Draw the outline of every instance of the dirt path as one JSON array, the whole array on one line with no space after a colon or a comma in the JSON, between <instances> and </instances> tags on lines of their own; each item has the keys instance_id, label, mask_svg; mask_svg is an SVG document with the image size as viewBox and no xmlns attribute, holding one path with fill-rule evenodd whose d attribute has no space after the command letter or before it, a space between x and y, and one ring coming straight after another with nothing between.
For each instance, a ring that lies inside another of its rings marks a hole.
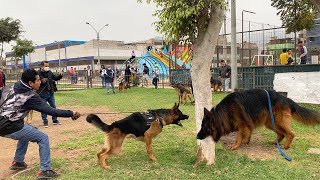
<instances>
[{"instance_id":1,"label":"dirt path","mask_svg":"<svg viewBox=\"0 0 320 180\"><path fill-rule=\"evenodd\" d=\"M94 127L85 121L85 116L80 117L77 121L73 121L69 118L59 118L60 122L62 122L62 125L52 125L51 116L49 119L49 128L44 128L41 118L39 113L35 112L33 115L32 125L39 128L42 131L48 134L51 146L52 147L61 143L67 141L72 138L79 136L88 132L88 130L94 129ZM14 155L17 141L11 139L0 137L0 145L1 149L0 154L0 180L8 179L17 172L8 169L12 162ZM35 163L39 163L39 149L37 143L30 143L28 149L25 159L29 167L33 167ZM73 107L69 107L65 109L75 110L83 113L104 112L108 112L108 110L104 108L95 108ZM99 115L102 119L107 120L113 121L118 119L122 115L116 114L110 114L106 115ZM52 149L51 154L52 157L61 157L61 152L53 150Z\"/></svg>"}]
</instances>

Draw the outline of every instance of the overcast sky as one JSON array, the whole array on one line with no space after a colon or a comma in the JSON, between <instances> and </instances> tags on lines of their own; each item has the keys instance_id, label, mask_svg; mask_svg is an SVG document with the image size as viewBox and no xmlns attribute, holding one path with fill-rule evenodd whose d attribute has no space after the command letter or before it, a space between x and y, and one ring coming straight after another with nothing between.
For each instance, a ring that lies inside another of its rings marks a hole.
<instances>
[{"instance_id":1,"label":"overcast sky","mask_svg":"<svg viewBox=\"0 0 320 180\"><path fill-rule=\"evenodd\" d=\"M0 18L10 17L21 20L24 32L23 36L28 39L39 45L55 41L70 40L83 40L87 41L97 37L94 31L90 26L86 25L86 21L90 22L96 29L100 29L105 23L110 25L101 31L100 36L101 39L116 40L121 40L129 42L148 39L159 35L151 24L157 19L151 15L157 8L153 5L149 5L145 3L137 3L137 0L0 0ZM243 9L256 12L258 14L245 14L245 20L255 22L280 26L281 22L277 16L276 11L271 5L271 0L237 0L237 19L241 19L241 13ZM237 25L241 30L241 21L237 21ZM230 12L228 12L227 17L231 17ZM6 51L11 50L6 45Z\"/></svg>"}]
</instances>

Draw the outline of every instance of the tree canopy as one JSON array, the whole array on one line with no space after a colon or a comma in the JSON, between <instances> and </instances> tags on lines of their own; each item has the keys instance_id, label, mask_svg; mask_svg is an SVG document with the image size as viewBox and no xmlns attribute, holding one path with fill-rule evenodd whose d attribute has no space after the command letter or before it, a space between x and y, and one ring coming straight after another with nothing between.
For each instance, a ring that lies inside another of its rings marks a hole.
<instances>
[{"instance_id":1,"label":"tree canopy","mask_svg":"<svg viewBox=\"0 0 320 180\"><path fill-rule=\"evenodd\" d=\"M0 19L0 39L1 47L0 60L2 57L3 49L3 45L5 42L8 43L13 40L15 40L18 38L22 31L22 28L20 20L16 19L15 20L9 17L5 18Z\"/></svg>"},{"instance_id":2,"label":"tree canopy","mask_svg":"<svg viewBox=\"0 0 320 180\"><path fill-rule=\"evenodd\" d=\"M22 58L25 55L34 51L33 42L31 40L23 39L17 39L16 41L16 45L12 47L13 53L13 57L14 57L16 61L15 63L17 64L18 60Z\"/></svg>"},{"instance_id":3,"label":"tree canopy","mask_svg":"<svg viewBox=\"0 0 320 180\"><path fill-rule=\"evenodd\" d=\"M283 26L287 28L287 33L296 32L306 29L310 29L314 27L314 21L316 17L319 12L319 9L316 2L320 0L271 0L272 2L271 6L276 7L278 11L277 15L280 15L280 17L282 21Z\"/></svg>"},{"instance_id":4,"label":"tree canopy","mask_svg":"<svg viewBox=\"0 0 320 180\"><path fill-rule=\"evenodd\" d=\"M225 0L187 0L189 1L181 0L146 0L147 3L154 2L159 9L153 15L158 17L160 20L154 23L156 30L164 35L165 39L173 41L178 41L182 37L188 36L190 40L195 41L196 39L201 37L202 32L205 32L209 22L210 18L210 14L214 8L219 7L225 7ZM137 1L142 2L142 0Z\"/></svg>"}]
</instances>

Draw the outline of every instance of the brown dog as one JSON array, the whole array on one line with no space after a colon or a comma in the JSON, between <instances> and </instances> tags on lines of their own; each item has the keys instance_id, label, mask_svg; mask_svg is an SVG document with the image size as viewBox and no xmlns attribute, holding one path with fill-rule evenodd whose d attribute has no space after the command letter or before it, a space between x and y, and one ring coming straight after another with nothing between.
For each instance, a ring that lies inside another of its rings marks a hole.
<instances>
[{"instance_id":1,"label":"brown dog","mask_svg":"<svg viewBox=\"0 0 320 180\"><path fill-rule=\"evenodd\" d=\"M220 138L220 137L228 134L231 132L237 131L236 142L228 147L233 150L238 148L242 144L249 144L253 130L258 127L264 125L268 128L273 130L272 124L269 112L267 91L259 89L251 90L236 92L230 94L223 99L216 107L211 109L211 112L204 108L204 116L201 128L197 135L197 139L204 139L210 135L216 143ZM292 100L272 90L267 90L270 96L278 141L280 141L286 138L286 142L283 148L287 149L291 147L294 135L290 128L291 124L291 117L306 125L313 125L320 124L320 113L300 106Z\"/></svg>"},{"instance_id":2,"label":"brown dog","mask_svg":"<svg viewBox=\"0 0 320 180\"><path fill-rule=\"evenodd\" d=\"M223 91L223 87L221 81L217 79L211 79L211 88L213 88L213 91L216 92L219 90L221 93Z\"/></svg>"},{"instance_id":3,"label":"brown dog","mask_svg":"<svg viewBox=\"0 0 320 180\"><path fill-rule=\"evenodd\" d=\"M163 109L149 110L146 112L136 112L132 114L125 118L115 122L110 125L104 123L97 115L91 114L87 116L86 121L92 124L106 133L105 142L105 146L101 151L97 153L98 158L102 167L106 169L110 169L107 163L109 156L114 155L121 153L124 140L128 135L132 136L144 142L145 142L147 150L150 160L155 161L156 159L153 154L151 145L152 143L152 139L158 135L162 130L163 126L171 124L182 126L181 121L189 118L189 116L183 114L179 109L179 105L175 105L170 109Z\"/></svg>"},{"instance_id":4,"label":"brown dog","mask_svg":"<svg viewBox=\"0 0 320 180\"><path fill-rule=\"evenodd\" d=\"M179 84L181 83L172 85L173 88L175 88L178 98L179 105L184 99L184 104L186 104L188 99L189 99L191 104L193 102L192 99L192 93L189 87L187 86L189 85Z\"/></svg>"},{"instance_id":5,"label":"brown dog","mask_svg":"<svg viewBox=\"0 0 320 180\"><path fill-rule=\"evenodd\" d=\"M128 91L126 90L130 88L130 87L128 83L126 82L120 82L118 86L118 88L119 92L124 91Z\"/></svg>"}]
</instances>

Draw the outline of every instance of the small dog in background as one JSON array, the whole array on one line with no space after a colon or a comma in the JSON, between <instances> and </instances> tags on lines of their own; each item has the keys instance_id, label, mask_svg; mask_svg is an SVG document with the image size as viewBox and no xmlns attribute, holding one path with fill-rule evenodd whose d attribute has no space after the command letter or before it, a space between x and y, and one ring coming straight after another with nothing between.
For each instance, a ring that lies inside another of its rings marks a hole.
<instances>
[{"instance_id":1,"label":"small dog in background","mask_svg":"<svg viewBox=\"0 0 320 180\"><path fill-rule=\"evenodd\" d=\"M219 90L221 93L223 90L222 82L220 80L216 79L212 79L210 80L211 84L211 88L213 88L213 91L216 92Z\"/></svg>"},{"instance_id":2,"label":"small dog in background","mask_svg":"<svg viewBox=\"0 0 320 180\"><path fill-rule=\"evenodd\" d=\"M187 99L191 100L190 101L190 103L194 103L194 101L192 101L192 93L189 86L186 84L179 83L177 84L173 84L172 87L175 88L175 89L177 93L178 99L179 104L181 104L184 99L184 104L188 103L187 102Z\"/></svg>"},{"instance_id":3,"label":"small dog in background","mask_svg":"<svg viewBox=\"0 0 320 180\"><path fill-rule=\"evenodd\" d=\"M125 91L130 88L129 84L128 83L124 81L125 82L120 82L118 88L118 89L120 93L123 89Z\"/></svg>"}]
</instances>

